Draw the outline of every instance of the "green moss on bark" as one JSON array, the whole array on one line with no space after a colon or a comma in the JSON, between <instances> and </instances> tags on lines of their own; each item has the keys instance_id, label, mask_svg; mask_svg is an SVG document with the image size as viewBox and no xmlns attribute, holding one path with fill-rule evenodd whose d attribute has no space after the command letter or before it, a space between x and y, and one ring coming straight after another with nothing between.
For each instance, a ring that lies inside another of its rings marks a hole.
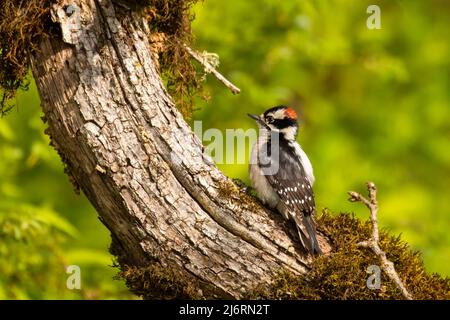
<instances>
[{"instance_id":1,"label":"green moss on bark","mask_svg":"<svg viewBox=\"0 0 450 320\"><path fill-rule=\"evenodd\" d=\"M371 232L371 226L369 221L362 221L347 212L334 215L325 210L317 219L318 229L330 239L333 249L331 253L317 258L313 261L310 272L300 276L281 270L274 278L270 284L262 283L245 296L250 299L356 299L403 299L401 293L386 275L382 272L380 289L368 289L366 282L370 274L366 272L368 265L380 265L379 258L369 249L356 247L357 242L369 239ZM131 291L140 296L153 299L213 299L229 297L192 277L186 278L185 273L155 264L144 267L123 267L120 275L126 282ZM420 253L412 250L400 237L390 235L385 231L380 231L380 245L394 265L400 277L409 291L415 299L450 299L450 280L444 278L439 275L426 272Z\"/></svg>"},{"instance_id":2,"label":"green moss on bark","mask_svg":"<svg viewBox=\"0 0 450 320\"><path fill-rule=\"evenodd\" d=\"M190 299L194 300L205 299L230 299L231 296L219 289L215 288L209 284L204 282L193 276L187 276L186 272L173 267L165 267L156 262L144 267L134 267L128 266L122 267L122 271L119 272L118 277L124 279L131 292L146 299Z\"/></svg>"},{"instance_id":3,"label":"green moss on bark","mask_svg":"<svg viewBox=\"0 0 450 320\"><path fill-rule=\"evenodd\" d=\"M271 284L262 284L249 294L248 298L285 299L403 299L401 293L387 276L382 271L380 289L368 289L366 282L370 274L366 272L369 265L380 265L379 259L370 249L357 247L356 243L369 239L371 234L371 224L367 221L362 221L350 214L342 213L334 216L325 210L317 220L319 230L329 237L333 248L332 252L325 256L321 256L314 260L311 266L311 271L307 274L299 276L281 270ZM386 252L388 259L394 263L397 272L408 290L415 299L450 299L450 280L439 275L427 273L419 252L413 250L398 236L389 235L386 231L380 231L380 247Z\"/></svg>"},{"instance_id":4,"label":"green moss on bark","mask_svg":"<svg viewBox=\"0 0 450 320\"><path fill-rule=\"evenodd\" d=\"M142 268L134 267L127 267L118 275L125 280L127 285L131 292L139 296L149 299L200 299L202 295L196 283L188 280L182 275L175 272L170 268L165 268L160 265L155 263L155 264Z\"/></svg>"}]
</instances>

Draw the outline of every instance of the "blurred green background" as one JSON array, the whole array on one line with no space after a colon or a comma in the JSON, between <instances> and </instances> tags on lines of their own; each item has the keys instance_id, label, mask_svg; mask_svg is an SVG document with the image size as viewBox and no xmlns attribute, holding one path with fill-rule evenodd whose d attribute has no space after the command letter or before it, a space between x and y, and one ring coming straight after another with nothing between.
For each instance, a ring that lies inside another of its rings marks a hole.
<instances>
[{"instance_id":1,"label":"blurred green background","mask_svg":"<svg viewBox=\"0 0 450 320\"><path fill-rule=\"evenodd\" d=\"M365 220L369 214L361 205L348 203L346 191L351 190L365 192L365 182L372 179L379 187L380 225L395 234L400 234L413 248L421 251L428 270L450 276L450 121L449 40L450 2L445 0L364 1L348 0L313 1L241 0L206 0L195 6L193 28L196 49L219 53L221 64L218 69L243 91L235 97L213 77L207 76L205 87L211 98L208 102L198 99L192 121L203 120L203 130L210 128L228 129L255 128L246 113L260 113L273 105L286 104L299 111L301 122L299 141L313 162L316 178L315 191L318 209L327 207L334 211L352 211ZM113 260L108 251L109 233L97 218L96 212L83 195L75 194L58 156L48 143L36 88L32 83L29 91L18 93L15 110L0 120L0 299L93 299L134 298L122 282L112 278L118 271L112 267ZM81 290L67 290L65 267L72 264L81 266ZM375 3L381 7L381 30L369 30L366 26L367 6ZM218 165L228 176L248 182L247 165Z\"/></svg>"}]
</instances>

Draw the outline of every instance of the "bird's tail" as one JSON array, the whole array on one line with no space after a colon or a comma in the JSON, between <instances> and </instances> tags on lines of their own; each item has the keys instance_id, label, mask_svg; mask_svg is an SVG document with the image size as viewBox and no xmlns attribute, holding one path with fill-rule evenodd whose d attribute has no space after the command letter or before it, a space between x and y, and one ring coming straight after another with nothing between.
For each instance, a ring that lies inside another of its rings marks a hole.
<instances>
[{"instance_id":1,"label":"bird's tail","mask_svg":"<svg viewBox=\"0 0 450 320\"><path fill-rule=\"evenodd\" d=\"M295 219L295 221L297 228L300 240L303 246L309 253L314 254L321 254L322 252L318 243L316 233L315 223L311 215L306 215L302 217L301 221L296 221L299 219Z\"/></svg>"}]
</instances>

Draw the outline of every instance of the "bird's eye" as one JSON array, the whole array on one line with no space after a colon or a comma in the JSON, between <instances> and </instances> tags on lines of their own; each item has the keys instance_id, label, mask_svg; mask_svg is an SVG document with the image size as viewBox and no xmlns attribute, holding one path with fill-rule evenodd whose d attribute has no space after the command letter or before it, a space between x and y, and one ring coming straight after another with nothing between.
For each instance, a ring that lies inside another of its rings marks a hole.
<instances>
[{"instance_id":1,"label":"bird's eye","mask_svg":"<svg viewBox=\"0 0 450 320\"><path fill-rule=\"evenodd\" d=\"M266 122L269 123L273 123L274 122L274 118L271 116L266 116Z\"/></svg>"}]
</instances>

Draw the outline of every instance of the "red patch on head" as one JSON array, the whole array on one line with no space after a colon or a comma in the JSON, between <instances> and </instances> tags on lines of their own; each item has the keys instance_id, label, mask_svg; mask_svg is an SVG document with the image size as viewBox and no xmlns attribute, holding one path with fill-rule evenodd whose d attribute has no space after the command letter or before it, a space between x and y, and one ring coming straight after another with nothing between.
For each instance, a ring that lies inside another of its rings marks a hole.
<instances>
[{"instance_id":1,"label":"red patch on head","mask_svg":"<svg viewBox=\"0 0 450 320\"><path fill-rule=\"evenodd\" d=\"M284 112L285 116L291 119L295 119L296 121L297 117L297 114L295 110L291 108L287 108Z\"/></svg>"}]
</instances>

